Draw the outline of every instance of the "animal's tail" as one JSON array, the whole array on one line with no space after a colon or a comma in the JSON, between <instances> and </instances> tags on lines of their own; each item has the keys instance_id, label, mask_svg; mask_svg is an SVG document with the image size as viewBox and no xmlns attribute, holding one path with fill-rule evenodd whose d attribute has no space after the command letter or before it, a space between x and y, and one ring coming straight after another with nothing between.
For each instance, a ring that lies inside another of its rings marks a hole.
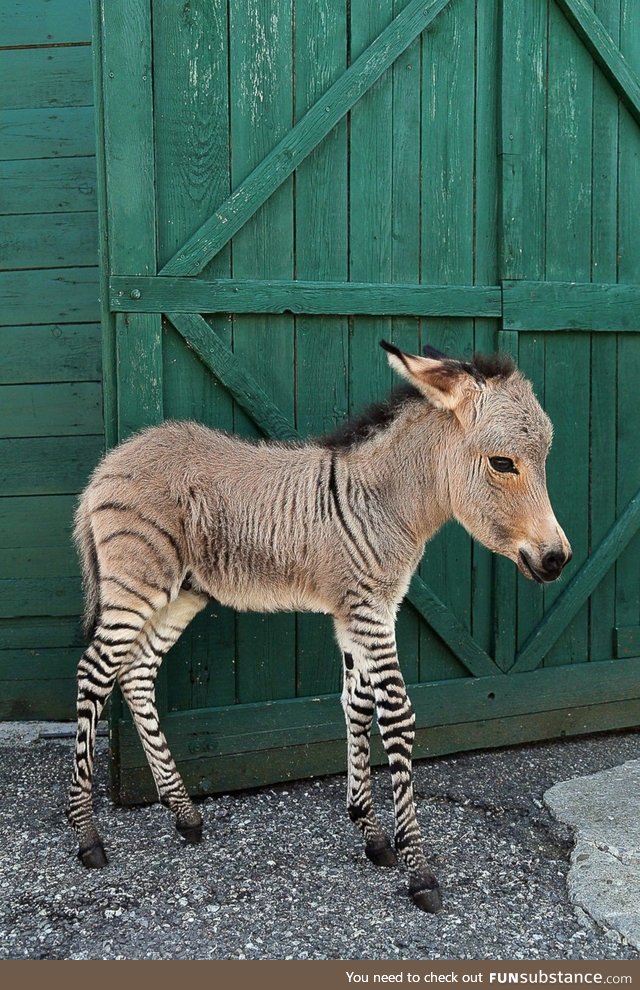
<instances>
[{"instance_id":1,"label":"animal's tail","mask_svg":"<svg viewBox=\"0 0 640 990\"><path fill-rule=\"evenodd\" d=\"M75 516L74 539L80 558L85 596L84 627L84 634L87 640L92 639L99 616L99 569L95 543L89 515L82 501L78 505Z\"/></svg>"}]
</instances>

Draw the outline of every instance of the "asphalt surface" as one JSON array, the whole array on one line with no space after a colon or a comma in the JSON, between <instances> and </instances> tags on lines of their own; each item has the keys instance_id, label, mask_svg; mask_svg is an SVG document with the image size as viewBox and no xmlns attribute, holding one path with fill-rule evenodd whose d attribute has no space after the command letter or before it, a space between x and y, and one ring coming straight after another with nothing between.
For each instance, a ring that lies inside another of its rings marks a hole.
<instances>
[{"instance_id":1,"label":"asphalt surface","mask_svg":"<svg viewBox=\"0 0 640 990\"><path fill-rule=\"evenodd\" d=\"M598 925L570 903L567 880L574 830L555 819L544 803L544 793L557 782L617 766L640 756L640 733L608 734L418 762L415 773L417 801L427 849L444 891L444 910L437 917L417 911L406 896L406 877L400 868L376 869L365 859L360 841L344 810L345 778L332 777L211 798L202 803L206 837L200 846L183 846L168 812L158 805L132 809L112 806L106 789L106 739L100 738L95 807L110 863L104 871L87 871L78 863L74 838L65 821L64 808L71 761L71 740L35 737L27 728L2 726L0 746L0 958L209 959L637 959L639 953L615 930ZM390 826L392 809L388 771L374 774L380 818Z\"/></svg>"}]
</instances>

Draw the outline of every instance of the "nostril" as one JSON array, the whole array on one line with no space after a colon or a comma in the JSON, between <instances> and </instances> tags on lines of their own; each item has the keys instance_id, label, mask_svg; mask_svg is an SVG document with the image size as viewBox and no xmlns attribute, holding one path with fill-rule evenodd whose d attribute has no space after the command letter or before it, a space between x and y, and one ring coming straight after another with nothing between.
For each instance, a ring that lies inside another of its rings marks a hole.
<instances>
[{"instance_id":1,"label":"nostril","mask_svg":"<svg viewBox=\"0 0 640 990\"><path fill-rule=\"evenodd\" d=\"M562 568L566 561L565 553L561 552L555 551L550 551L543 556L542 561L542 565L545 570L552 573L555 572L559 572Z\"/></svg>"}]
</instances>

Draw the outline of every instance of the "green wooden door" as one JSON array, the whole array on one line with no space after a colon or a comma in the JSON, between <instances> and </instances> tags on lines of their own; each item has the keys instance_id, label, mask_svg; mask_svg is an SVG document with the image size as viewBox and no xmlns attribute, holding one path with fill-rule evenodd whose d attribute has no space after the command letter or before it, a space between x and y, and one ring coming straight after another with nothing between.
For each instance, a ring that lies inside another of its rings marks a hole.
<instances>
[{"instance_id":1,"label":"green wooden door","mask_svg":"<svg viewBox=\"0 0 640 990\"><path fill-rule=\"evenodd\" d=\"M499 347L515 353L557 425L549 471L553 505L577 552L571 572L557 588L532 587L452 524L429 546L399 619L398 647L418 718L417 754L424 755L636 723L640 709L640 597L638 585L638 406L632 383L639 364L640 251L634 243L631 211L639 189L640 17L629 0L590 4L583 0L358 0L201 2L102 0L96 15L97 76L102 130L106 421L111 443L165 417L192 418L246 435L289 439L327 431L351 412L388 391L392 380L377 341L383 336L414 352L426 342L458 356ZM197 619L164 664L158 691L169 743L192 792L200 793L337 770L345 766L339 660L328 618L304 615L237 615L215 604ZM117 705L113 717L113 788L119 801L144 800L155 793L135 732Z\"/></svg>"}]
</instances>

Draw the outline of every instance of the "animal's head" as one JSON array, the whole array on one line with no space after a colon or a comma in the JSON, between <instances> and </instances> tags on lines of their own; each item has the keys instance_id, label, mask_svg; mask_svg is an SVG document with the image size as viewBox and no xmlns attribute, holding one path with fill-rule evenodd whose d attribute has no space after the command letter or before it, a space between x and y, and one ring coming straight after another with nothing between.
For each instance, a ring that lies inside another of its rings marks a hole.
<instances>
[{"instance_id":1,"label":"animal's head","mask_svg":"<svg viewBox=\"0 0 640 990\"><path fill-rule=\"evenodd\" d=\"M388 354L390 365L424 395L427 400L444 414L451 428L446 430L446 441L441 452L454 516L472 535L492 551L500 553L514 561L524 576L539 582L556 580L571 557L570 545L553 512L547 492L545 465L552 438L552 424L535 397L531 386L508 358L476 356L472 363L452 359L430 348L425 348L425 356L408 355L389 343L380 342Z\"/></svg>"}]
</instances>

